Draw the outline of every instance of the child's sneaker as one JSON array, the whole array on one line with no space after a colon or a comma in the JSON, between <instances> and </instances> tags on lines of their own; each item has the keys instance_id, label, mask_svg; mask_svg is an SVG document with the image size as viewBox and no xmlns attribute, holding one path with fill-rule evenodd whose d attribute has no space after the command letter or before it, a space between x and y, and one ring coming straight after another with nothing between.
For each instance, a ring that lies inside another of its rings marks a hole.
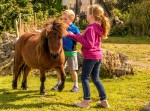
<instances>
[{"instance_id":1,"label":"child's sneaker","mask_svg":"<svg viewBox=\"0 0 150 111\"><path fill-rule=\"evenodd\" d=\"M110 107L107 100L103 100L101 101L100 101L96 104L100 106L101 106L105 108L109 108Z\"/></svg>"},{"instance_id":2,"label":"child's sneaker","mask_svg":"<svg viewBox=\"0 0 150 111\"><path fill-rule=\"evenodd\" d=\"M58 84L54 86L51 90L58 90L58 86L60 86Z\"/></svg>"},{"instance_id":3,"label":"child's sneaker","mask_svg":"<svg viewBox=\"0 0 150 111\"><path fill-rule=\"evenodd\" d=\"M86 108L90 108L90 100L84 100L80 102L75 102L74 105L80 107Z\"/></svg>"},{"instance_id":4,"label":"child's sneaker","mask_svg":"<svg viewBox=\"0 0 150 111\"><path fill-rule=\"evenodd\" d=\"M74 92L78 92L79 90L79 88L75 86L69 91Z\"/></svg>"}]
</instances>

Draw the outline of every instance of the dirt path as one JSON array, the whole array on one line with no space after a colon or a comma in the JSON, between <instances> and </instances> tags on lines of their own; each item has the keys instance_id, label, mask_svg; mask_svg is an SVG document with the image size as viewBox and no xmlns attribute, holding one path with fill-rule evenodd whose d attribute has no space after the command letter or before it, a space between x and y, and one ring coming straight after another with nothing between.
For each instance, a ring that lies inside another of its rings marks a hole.
<instances>
[{"instance_id":1,"label":"dirt path","mask_svg":"<svg viewBox=\"0 0 150 111\"><path fill-rule=\"evenodd\" d=\"M150 70L150 64L141 62L142 61L138 61L130 60L131 63L134 67L139 68Z\"/></svg>"}]
</instances>

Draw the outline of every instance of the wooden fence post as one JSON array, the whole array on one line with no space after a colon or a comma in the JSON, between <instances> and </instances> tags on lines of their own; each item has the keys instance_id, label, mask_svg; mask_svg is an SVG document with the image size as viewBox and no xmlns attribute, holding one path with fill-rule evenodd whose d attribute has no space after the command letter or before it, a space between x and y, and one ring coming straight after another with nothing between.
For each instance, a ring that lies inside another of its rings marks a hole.
<instances>
[{"instance_id":1,"label":"wooden fence post","mask_svg":"<svg viewBox=\"0 0 150 111\"><path fill-rule=\"evenodd\" d=\"M21 22L21 13L19 13L19 32L20 34L18 35L22 35L21 28L22 30L21 24L22 20Z\"/></svg>"},{"instance_id":2,"label":"wooden fence post","mask_svg":"<svg viewBox=\"0 0 150 111\"><path fill-rule=\"evenodd\" d=\"M16 30L16 34L17 38L19 38L19 34L18 27L18 22L19 21L15 20Z\"/></svg>"},{"instance_id":3,"label":"wooden fence post","mask_svg":"<svg viewBox=\"0 0 150 111\"><path fill-rule=\"evenodd\" d=\"M37 22L36 13L34 13L34 26L36 30L37 28Z\"/></svg>"}]
</instances>

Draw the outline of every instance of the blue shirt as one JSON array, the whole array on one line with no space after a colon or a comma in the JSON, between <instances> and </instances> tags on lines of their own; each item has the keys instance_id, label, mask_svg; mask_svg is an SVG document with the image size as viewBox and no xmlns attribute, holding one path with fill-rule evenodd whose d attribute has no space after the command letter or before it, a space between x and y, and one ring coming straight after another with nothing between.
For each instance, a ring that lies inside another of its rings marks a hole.
<instances>
[{"instance_id":1,"label":"blue shirt","mask_svg":"<svg viewBox=\"0 0 150 111\"><path fill-rule=\"evenodd\" d=\"M67 37L63 37L63 47L65 51L72 51L76 50L76 41L75 41L70 38L66 36ZM72 24L71 24L69 28L66 30L69 31L75 34L79 34L80 33L79 29L76 25Z\"/></svg>"}]
</instances>

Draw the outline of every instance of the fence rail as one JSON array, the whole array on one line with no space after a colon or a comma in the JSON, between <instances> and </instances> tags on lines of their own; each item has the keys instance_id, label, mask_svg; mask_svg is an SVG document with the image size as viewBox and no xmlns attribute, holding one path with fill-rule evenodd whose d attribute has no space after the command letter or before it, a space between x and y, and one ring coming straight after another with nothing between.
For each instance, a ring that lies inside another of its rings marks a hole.
<instances>
[{"instance_id":1,"label":"fence rail","mask_svg":"<svg viewBox=\"0 0 150 111\"><path fill-rule=\"evenodd\" d=\"M43 16L43 20L37 18L37 17L36 13L32 14L25 14L19 13L19 15L18 19L15 20L16 34L17 37L19 37L26 32L32 32L41 28L41 24L42 24L49 19L45 18L47 17L44 18ZM26 20L24 20L24 16L30 16L28 21Z\"/></svg>"}]
</instances>

